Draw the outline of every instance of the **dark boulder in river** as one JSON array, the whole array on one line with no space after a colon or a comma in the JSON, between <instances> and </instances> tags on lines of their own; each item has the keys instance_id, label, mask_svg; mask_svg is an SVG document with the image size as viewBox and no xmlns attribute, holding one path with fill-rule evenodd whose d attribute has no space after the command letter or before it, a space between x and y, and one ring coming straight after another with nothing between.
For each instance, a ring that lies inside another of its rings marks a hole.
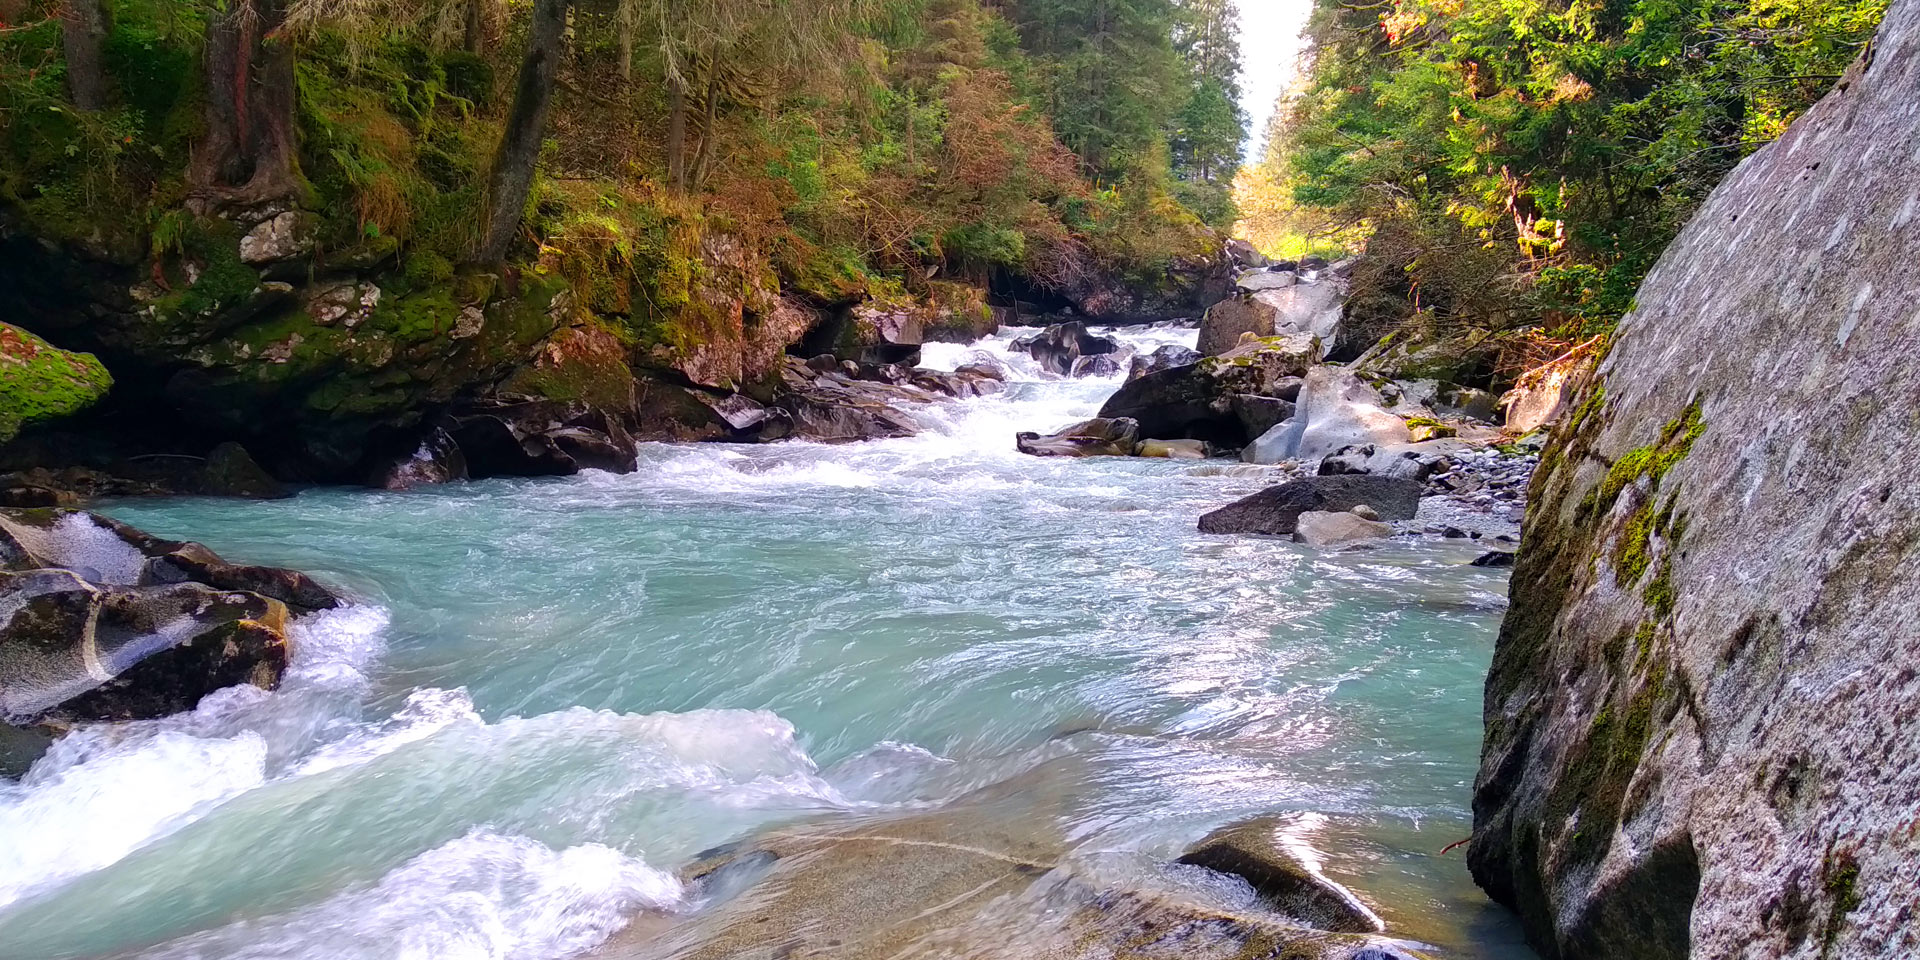
<instances>
[{"instance_id":1,"label":"dark boulder in river","mask_svg":"<svg viewBox=\"0 0 1920 960\"><path fill-rule=\"evenodd\" d=\"M8 615L0 630L0 717L9 723L143 719L191 709L206 693L238 683L276 686L287 662L287 615L335 606L336 598L305 575L282 569L228 564L201 544L163 540L95 514L59 509L0 509L0 606Z\"/></svg>"},{"instance_id":2,"label":"dark boulder in river","mask_svg":"<svg viewBox=\"0 0 1920 960\"><path fill-rule=\"evenodd\" d=\"M1276 485L1201 516L1198 527L1204 533L1292 536L1301 513L1349 511L1360 505L1370 506L1381 520L1413 520L1425 487L1419 482L1401 478L1363 475L1311 476Z\"/></svg>"},{"instance_id":3,"label":"dark boulder in river","mask_svg":"<svg viewBox=\"0 0 1920 960\"><path fill-rule=\"evenodd\" d=\"M1097 418L1072 425L1048 436L1026 431L1016 435L1016 447L1022 453L1037 456L1089 457L1094 456L1129 456L1134 453L1139 441L1139 425L1131 420Z\"/></svg>"},{"instance_id":4,"label":"dark boulder in river","mask_svg":"<svg viewBox=\"0 0 1920 960\"><path fill-rule=\"evenodd\" d=\"M1176 344L1165 344L1148 353L1135 355L1131 360L1127 380L1135 380L1154 372L1189 365L1197 362L1203 357L1198 351Z\"/></svg>"},{"instance_id":5,"label":"dark boulder in river","mask_svg":"<svg viewBox=\"0 0 1920 960\"><path fill-rule=\"evenodd\" d=\"M1920 321L1913 279L1920 239L1920 0L1894 0L1873 43L1830 94L1718 186L1649 274L1593 376L1579 391L1531 481L1526 532L1485 691L1485 734L1468 863L1482 888L1516 912L1543 958L1909 958L1920 954L1920 630L1920 491L1914 398L1920 397Z\"/></svg>"},{"instance_id":6,"label":"dark boulder in river","mask_svg":"<svg viewBox=\"0 0 1920 960\"><path fill-rule=\"evenodd\" d=\"M1093 375L1088 373L1076 373L1076 364L1083 358L1116 354L1120 349L1120 343L1112 338L1090 333L1084 323L1075 321L1050 326L1035 334L1017 339L1010 344L1010 350L1027 352L1044 370L1062 376Z\"/></svg>"},{"instance_id":7,"label":"dark boulder in river","mask_svg":"<svg viewBox=\"0 0 1920 960\"><path fill-rule=\"evenodd\" d=\"M1139 421L1144 435L1165 439L1194 439L1236 449L1250 441L1245 402L1236 400L1240 395L1279 398L1298 393L1299 381L1321 357L1318 338L1303 334L1250 341L1225 355L1148 373L1124 384L1101 408L1100 417L1125 417Z\"/></svg>"}]
</instances>

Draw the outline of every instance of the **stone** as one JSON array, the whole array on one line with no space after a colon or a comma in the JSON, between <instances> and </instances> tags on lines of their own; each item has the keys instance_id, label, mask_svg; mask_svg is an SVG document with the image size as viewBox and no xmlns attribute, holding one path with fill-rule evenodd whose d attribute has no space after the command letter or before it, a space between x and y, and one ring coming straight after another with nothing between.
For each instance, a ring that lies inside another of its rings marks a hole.
<instances>
[{"instance_id":1,"label":"stone","mask_svg":"<svg viewBox=\"0 0 1920 960\"><path fill-rule=\"evenodd\" d=\"M1822 100L1726 176L1647 275L1604 356L1575 394L1532 483L1525 534L1485 689L1485 728L1467 866L1492 899L1513 908L1541 955L1567 958L1694 957L1890 960L1920 955L1915 815L1920 806L1920 588L1920 492L1914 398L1920 397L1920 322L1910 277L1920 258L1920 110L1920 0L1893 0L1871 45Z\"/></svg>"},{"instance_id":2,"label":"stone","mask_svg":"<svg viewBox=\"0 0 1920 960\"><path fill-rule=\"evenodd\" d=\"M238 251L241 261L251 265L259 265L291 259L311 252L314 243L313 228L309 218L300 211L289 209L255 225L240 239Z\"/></svg>"},{"instance_id":3,"label":"stone","mask_svg":"<svg viewBox=\"0 0 1920 960\"><path fill-rule=\"evenodd\" d=\"M1472 443L1455 439L1441 439L1389 445L1359 444L1343 447L1321 459L1317 471L1320 475L1365 474L1398 477L1420 481L1429 480L1455 457L1473 449Z\"/></svg>"},{"instance_id":4,"label":"stone","mask_svg":"<svg viewBox=\"0 0 1920 960\"><path fill-rule=\"evenodd\" d=\"M1014 340L1009 346L1010 350L1025 352L1037 362L1043 370L1063 377L1074 376L1076 362L1086 357L1115 354L1122 348L1116 339L1090 333L1084 322L1072 321L1047 327L1035 334Z\"/></svg>"},{"instance_id":5,"label":"stone","mask_svg":"<svg viewBox=\"0 0 1920 960\"><path fill-rule=\"evenodd\" d=\"M1137 354L1131 358L1127 380L1133 380L1163 370L1190 365L1199 361L1203 357L1198 351L1175 344L1163 344L1147 354Z\"/></svg>"},{"instance_id":6,"label":"stone","mask_svg":"<svg viewBox=\"0 0 1920 960\"><path fill-rule=\"evenodd\" d=\"M1296 285L1297 276L1292 271L1274 271L1260 269L1245 272L1237 278L1235 286L1237 291L1245 296L1267 290L1282 289Z\"/></svg>"},{"instance_id":7,"label":"stone","mask_svg":"<svg viewBox=\"0 0 1920 960\"><path fill-rule=\"evenodd\" d=\"M113 378L94 354L65 351L21 327L0 321L0 445L13 439L23 427L76 414L103 400L114 383Z\"/></svg>"},{"instance_id":8,"label":"stone","mask_svg":"<svg viewBox=\"0 0 1920 960\"><path fill-rule=\"evenodd\" d=\"M0 575L0 606L11 614L0 628L0 717L11 723L61 722L150 719L191 709L206 693L245 682L270 689L277 685L287 663L286 606L254 593L222 591L197 583L133 586L92 584L70 570L42 569Z\"/></svg>"},{"instance_id":9,"label":"stone","mask_svg":"<svg viewBox=\"0 0 1920 960\"><path fill-rule=\"evenodd\" d=\"M1123 370L1114 354L1100 354L1089 356L1082 356L1073 362L1070 374L1072 378L1106 378L1119 375Z\"/></svg>"},{"instance_id":10,"label":"stone","mask_svg":"<svg viewBox=\"0 0 1920 960\"><path fill-rule=\"evenodd\" d=\"M1368 476L1320 476L1295 479L1266 489L1201 516L1197 528L1204 533L1230 533L1287 536L1293 534L1299 515L1309 511L1333 512L1347 511L1363 503L1373 508L1380 517L1389 520L1411 520L1415 516L1424 487L1418 482L1399 478Z\"/></svg>"},{"instance_id":11,"label":"stone","mask_svg":"<svg viewBox=\"0 0 1920 960\"><path fill-rule=\"evenodd\" d=\"M1350 512L1363 519L1376 521L1380 519L1378 512L1373 509L1370 505L1364 504L1360 504L1350 509Z\"/></svg>"},{"instance_id":12,"label":"stone","mask_svg":"<svg viewBox=\"0 0 1920 960\"><path fill-rule=\"evenodd\" d=\"M765 399L768 408L781 410L791 436L820 442L837 443L917 435L921 427L903 408L933 402L934 394L914 386L865 381L838 372L818 373L798 359L789 357L773 392Z\"/></svg>"},{"instance_id":13,"label":"stone","mask_svg":"<svg viewBox=\"0 0 1920 960\"><path fill-rule=\"evenodd\" d=\"M1235 394L1230 397L1231 407L1247 436L1257 438L1296 414L1296 404L1291 400L1276 396L1263 396L1252 394Z\"/></svg>"},{"instance_id":14,"label":"stone","mask_svg":"<svg viewBox=\"0 0 1920 960\"><path fill-rule=\"evenodd\" d=\"M1251 341L1224 355L1204 359L1197 363L1152 372L1122 385L1101 407L1101 417L1126 417L1139 421L1144 435L1162 438L1204 440L1226 448L1240 448L1252 439L1233 399L1236 395L1283 396L1321 356L1318 338L1302 334Z\"/></svg>"},{"instance_id":15,"label":"stone","mask_svg":"<svg viewBox=\"0 0 1920 960\"><path fill-rule=\"evenodd\" d=\"M630 473L636 468L637 447L620 420L595 407L580 401L535 400L531 401L475 401L450 414L445 427L463 454L471 477L573 475L586 468L616 473Z\"/></svg>"},{"instance_id":16,"label":"stone","mask_svg":"<svg viewBox=\"0 0 1920 960\"><path fill-rule=\"evenodd\" d=\"M1574 389L1582 382L1598 355L1600 340L1596 338L1554 360L1525 372L1516 380L1515 385L1499 398L1498 405L1505 413L1505 427L1511 435L1521 435L1533 432L1555 421L1567 411Z\"/></svg>"},{"instance_id":17,"label":"stone","mask_svg":"<svg viewBox=\"0 0 1920 960\"><path fill-rule=\"evenodd\" d=\"M1072 457L1133 455L1138 444L1139 426L1137 422L1124 418L1097 418L1069 426L1048 436L1026 431L1016 435L1016 448L1022 453L1037 456L1065 456Z\"/></svg>"},{"instance_id":18,"label":"stone","mask_svg":"<svg viewBox=\"0 0 1920 960\"><path fill-rule=\"evenodd\" d=\"M1293 537L1295 541L1314 547L1323 547L1392 536L1392 527L1385 523L1365 518L1350 510L1336 512L1316 511L1303 512L1297 517Z\"/></svg>"},{"instance_id":19,"label":"stone","mask_svg":"<svg viewBox=\"0 0 1920 960\"><path fill-rule=\"evenodd\" d=\"M367 485L392 491L400 491L465 480L469 477L465 456L451 435L444 428L437 426L428 431L411 453L388 459L373 469Z\"/></svg>"},{"instance_id":20,"label":"stone","mask_svg":"<svg viewBox=\"0 0 1920 960\"><path fill-rule=\"evenodd\" d=\"M1225 245L1225 252L1232 263L1240 267L1250 269L1264 269L1270 265L1271 261L1249 242L1238 238L1228 239Z\"/></svg>"},{"instance_id":21,"label":"stone","mask_svg":"<svg viewBox=\"0 0 1920 960\"><path fill-rule=\"evenodd\" d=\"M1363 444L1386 446L1408 444L1413 440L1404 420L1382 408L1380 394L1348 369L1329 366L1315 366L1308 372L1298 400L1296 414L1287 433L1275 439L1267 448L1275 459L1254 462L1276 462L1287 459L1316 460L1350 445Z\"/></svg>"},{"instance_id":22,"label":"stone","mask_svg":"<svg viewBox=\"0 0 1920 960\"><path fill-rule=\"evenodd\" d=\"M1348 889L1322 875L1315 866L1302 858L1285 840L1291 819L1280 816L1265 816L1230 824L1214 831L1183 853L1178 862L1240 877L1248 883L1267 906L1317 929L1356 933L1378 932L1386 927L1379 917Z\"/></svg>"},{"instance_id":23,"label":"stone","mask_svg":"<svg viewBox=\"0 0 1920 960\"><path fill-rule=\"evenodd\" d=\"M197 488L191 491L203 495L255 499L279 499L293 496L290 491L256 462L242 445L234 442L218 444L207 456L198 479Z\"/></svg>"},{"instance_id":24,"label":"stone","mask_svg":"<svg viewBox=\"0 0 1920 960\"><path fill-rule=\"evenodd\" d=\"M669 920L640 916L605 943L582 954L583 960L628 960L641 956L701 960L786 957L843 960L938 957L978 960L1142 960L1177 957L1187 960L1410 960L1419 955L1374 933L1310 929L1260 906L1235 910L1147 889L1134 889L1082 873L1055 828L1044 826L1067 818L1056 798L1067 791L1029 774L1009 785L1035 797L1018 796L1009 786L991 787L930 813L876 815L842 823L802 821L703 853L680 873L704 907Z\"/></svg>"},{"instance_id":25,"label":"stone","mask_svg":"<svg viewBox=\"0 0 1920 960\"><path fill-rule=\"evenodd\" d=\"M1294 334L1310 334L1329 344L1336 339L1344 309L1347 287L1341 280L1316 283L1269 287L1219 302L1209 309L1202 320L1198 342L1198 350L1204 355L1219 355L1232 350L1247 333L1261 338ZM1291 274L1265 273L1266 277L1291 277Z\"/></svg>"},{"instance_id":26,"label":"stone","mask_svg":"<svg viewBox=\"0 0 1920 960\"><path fill-rule=\"evenodd\" d=\"M1205 459L1209 453L1207 445L1204 441L1192 440L1163 440L1149 439L1139 443L1134 455L1149 458L1182 459Z\"/></svg>"},{"instance_id":27,"label":"stone","mask_svg":"<svg viewBox=\"0 0 1920 960\"><path fill-rule=\"evenodd\" d=\"M1510 568L1514 566L1516 561L1516 555L1513 551L1493 550L1482 554L1470 562L1471 566L1487 568Z\"/></svg>"}]
</instances>

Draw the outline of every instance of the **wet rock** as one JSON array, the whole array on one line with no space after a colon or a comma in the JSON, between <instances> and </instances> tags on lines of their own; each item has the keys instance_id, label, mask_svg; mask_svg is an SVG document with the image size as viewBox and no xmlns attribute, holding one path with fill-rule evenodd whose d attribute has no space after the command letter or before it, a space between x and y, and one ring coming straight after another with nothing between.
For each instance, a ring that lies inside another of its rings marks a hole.
<instances>
[{"instance_id":1,"label":"wet rock","mask_svg":"<svg viewBox=\"0 0 1920 960\"><path fill-rule=\"evenodd\" d=\"M1472 445L1464 441L1448 439L1389 445L1360 444L1343 447L1321 459L1317 472L1322 475L1367 474L1405 478L1424 482L1448 466L1454 458L1473 449Z\"/></svg>"},{"instance_id":2,"label":"wet rock","mask_svg":"<svg viewBox=\"0 0 1920 960\"><path fill-rule=\"evenodd\" d=\"M1357 507L1352 511L1327 512L1323 511L1302 512L1296 520L1293 536L1296 542L1316 547L1325 547L1360 541L1385 538L1393 534L1391 525L1360 516Z\"/></svg>"},{"instance_id":3,"label":"wet rock","mask_svg":"<svg viewBox=\"0 0 1920 960\"><path fill-rule=\"evenodd\" d=\"M1280 397L1320 359L1319 340L1307 334L1250 341L1222 356L1206 358L1194 364L1157 371L1126 383L1100 408L1102 417L1128 417L1140 422L1143 434L1160 438L1204 440L1229 449L1244 446L1251 438L1233 399L1239 395Z\"/></svg>"},{"instance_id":4,"label":"wet rock","mask_svg":"<svg viewBox=\"0 0 1920 960\"><path fill-rule=\"evenodd\" d=\"M368 486L394 491L400 491L464 480L469 476L465 457L451 435L443 428L433 427L412 452L388 459L374 468L368 480Z\"/></svg>"},{"instance_id":5,"label":"wet rock","mask_svg":"<svg viewBox=\"0 0 1920 960\"><path fill-rule=\"evenodd\" d=\"M1471 566L1489 568L1509 568L1515 566L1516 554L1511 551L1494 550L1483 554L1471 561Z\"/></svg>"},{"instance_id":6,"label":"wet rock","mask_svg":"<svg viewBox=\"0 0 1920 960\"><path fill-rule=\"evenodd\" d=\"M1384 929L1384 923L1349 890L1326 877L1282 842L1286 821L1280 817L1261 817L1221 827L1185 852L1177 861L1243 878L1270 908L1318 929L1359 933L1375 932Z\"/></svg>"},{"instance_id":7,"label":"wet rock","mask_svg":"<svg viewBox=\"0 0 1920 960\"><path fill-rule=\"evenodd\" d=\"M628 474L636 467L637 445L618 418L581 401L536 401L483 401L470 404L448 417L448 432L464 455L470 475L476 478L503 476L566 476L588 468Z\"/></svg>"},{"instance_id":8,"label":"wet rock","mask_svg":"<svg viewBox=\"0 0 1920 960\"><path fill-rule=\"evenodd\" d=\"M791 436L822 442L835 443L916 435L920 427L902 407L933 402L935 395L918 387L864 381L841 372L817 372L801 361L789 358L768 406L782 410L791 423Z\"/></svg>"},{"instance_id":9,"label":"wet rock","mask_svg":"<svg viewBox=\"0 0 1920 960\"><path fill-rule=\"evenodd\" d=\"M44 569L0 575L0 595L11 615L0 631L0 716L14 723L149 719L191 709L208 692L242 683L276 687L287 663L286 606L257 594L217 590L199 583L140 586L93 585L69 570Z\"/></svg>"},{"instance_id":10,"label":"wet rock","mask_svg":"<svg viewBox=\"0 0 1920 960\"><path fill-rule=\"evenodd\" d=\"M1247 437L1258 437L1296 415L1296 404L1290 399L1280 396L1263 396L1252 394L1235 394L1230 399L1232 410L1240 421ZM1293 395L1298 396L1298 383L1292 386ZM1287 384L1281 384L1281 393L1287 390Z\"/></svg>"},{"instance_id":11,"label":"wet rock","mask_svg":"<svg viewBox=\"0 0 1920 960\"><path fill-rule=\"evenodd\" d=\"M1341 960L1413 958L1391 941L1366 934L1307 929L1265 911L1235 911L1146 891L1116 889L1075 873L1057 837L1019 830L1029 820L995 807L961 806L931 814L870 820L852 825L801 825L767 833L716 852L683 871L697 889L751 887L671 926L635 923L586 957L601 960L647 955L696 960L754 957L830 957L836 960L881 960L904 957L964 957L973 960L1106 960L1180 957L1184 960Z\"/></svg>"},{"instance_id":12,"label":"wet rock","mask_svg":"<svg viewBox=\"0 0 1920 960\"><path fill-rule=\"evenodd\" d=\"M1147 354L1137 354L1131 359L1127 380L1133 380L1159 371L1188 365L1199 361L1203 357L1198 351L1175 344L1164 344Z\"/></svg>"},{"instance_id":13,"label":"wet rock","mask_svg":"<svg viewBox=\"0 0 1920 960\"><path fill-rule=\"evenodd\" d=\"M1027 353L1045 370L1060 376L1073 376L1077 362L1086 357L1114 355L1120 351L1122 345L1115 339L1090 333L1084 323L1075 321L1050 326L1035 334L1017 339L1010 344L1010 349ZM1117 364L1110 371L1117 372Z\"/></svg>"},{"instance_id":14,"label":"wet rock","mask_svg":"<svg viewBox=\"0 0 1920 960\"><path fill-rule=\"evenodd\" d=\"M1293 534L1300 514L1310 511L1346 511L1365 503L1386 520L1410 520L1416 515L1424 488L1419 482L1398 478L1370 476L1318 476L1298 479L1274 486L1201 516L1198 527L1201 532L1285 536Z\"/></svg>"},{"instance_id":15,"label":"wet rock","mask_svg":"<svg viewBox=\"0 0 1920 960\"><path fill-rule=\"evenodd\" d=\"M1047 436L1032 432L1022 432L1016 435L1016 448L1022 453L1037 456L1062 456L1073 457L1134 455L1140 431L1138 422L1124 418L1097 418L1072 425Z\"/></svg>"},{"instance_id":16,"label":"wet rock","mask_svg":"<svg viewBox=\"0 0 1920 960\"><path fill-rule=\"evenodd\" d=\"M1206 442L1195 440L1160 440L1150 439L1141 442L1135 452L1136 456L1151 458L1182 459L1204 459L1210 454Z\"/></svg>"}]
</instances>

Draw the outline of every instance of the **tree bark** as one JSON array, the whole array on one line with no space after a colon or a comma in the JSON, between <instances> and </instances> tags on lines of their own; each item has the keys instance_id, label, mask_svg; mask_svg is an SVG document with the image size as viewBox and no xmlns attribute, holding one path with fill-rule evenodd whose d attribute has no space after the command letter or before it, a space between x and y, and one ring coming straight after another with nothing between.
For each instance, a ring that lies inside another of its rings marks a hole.
<instances>
[{"instance_id":1,"label":"tree bark","mask_svg":"<svg viewBox=\"0 0 1920 960\"><path fill-rule=\"evenodd\" d=\"M110 29L110 18L102 0L67 0L60 14L63 47L70 96L75 106L82 110L92 111L104 108L108 100L108 85L104 67L103 43Z\"/></svg>"},{"instance_id":2,"label":"tree bark","mask_svg":"<svg viewBox=\"0 0 1920 960\"><path fill-rule=\"evenodd\" d=\"M485 264L504 261L526 204L543 139L558 68L563 57L570 0L534 0L528 43L516 82L515 95L492 166L487 192L488 213L476 260Z\"/></svg>"},{"instance_id":3,"label":"tree bark","mask_svg":"<svg viewBox=\"0 0 1920 960\"><path fill-rule=\"evenodd\" d=\"M484 52L486 24L485 9L486 0L467 0L465 9L464 48L465 52L477 56Z\"/></svg>"},{"instance_id":4,"label":"tree bark","mask_svg":"<svg viewBox=\"0 0 1920 960\"><path fill-rule=\"evenodd\" d=\"M279 32L287 16L288 0L239 0L208 25L205 58L207 93L204 136L196 148L189 173L194 195L200 206L244 206L295 197L300 190L296 174L294 53L290 39Z\"/></svg>"},{"instance_id":5,"label":"tree bark","mask_svg":"<svg viewBox=\"0 0 1920 960\"><path fill-rule=\"evenodd\" d=\"M685 149L686 129L686 93L684 80L676 76L668 78L669 121L667 139L668 167L669 182L676 191L683 191L686 185Z\"/></svg>"},{"instance_id":6,"label":"tree bark","mask_svg":"<svg viewBox=\"0 0 1920 960\"><path fill-rule=\"evenodd\" d=\"M714 144L717 139L716 120L718 96L718 64L709 71L704 107L699 153L693 175L693 183L698 186L704 183L712 160Z\"/></svg>"},{"instance_id":7,"label":"tree bark","mask_svg":"<svg viewBox=\"0 0 1920 960\"><path fill-rule=\"evenodd\" d=\"M631 84L636 12L634 8L634 0L620 0L616 15L617 67L618 75L623 87L622 94L626 92L624 88Z\"/></svg>"}]
</instances>

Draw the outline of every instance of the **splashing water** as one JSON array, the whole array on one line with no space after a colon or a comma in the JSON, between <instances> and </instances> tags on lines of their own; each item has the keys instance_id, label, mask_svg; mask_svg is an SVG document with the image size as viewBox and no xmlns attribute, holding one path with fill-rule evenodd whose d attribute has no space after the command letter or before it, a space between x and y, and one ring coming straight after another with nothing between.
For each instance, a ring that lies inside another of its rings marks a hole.
<instances>
[{"instance_id":1,"label":"splashing water","mask_svg":"<svg viewBox=\"0 0 1920 960\"><path fill-rule=\"evenodd\" d=\"M669 871L708 847L795 819L928 811L1066 756L1065 811L1034 827L1062 834L1087 872L1127 884L1218 824L1253 814L1300 811L1326 874L1358 890L1395 930L1467 956L1528 957L1513 927L1471 887L1460 859L1436 854L1464 834L1479 737L1480 686L1503 602L1501 574L1463 566L1466 547L1403 543L1323 555L1289 543L1194 533L1198 513L1262 487L1271 474L1236 464L1026 458L1012 448L1016 430L1051 430L1092 415L1121 379L1059 380L1007 350L1012 328L972 346L929 345L925 365L951 370L982 350L1014 371L1003 394L914 410L928 429L918 437L853 445L644 446L636 474L475 482L404 494L321 489L278 503L186 499L119 503L109 513L161 536L200 539L236 560L303 568L361 601L296 623L294 664L278 692L235 687L174 718L74 731L15 784L0 780L0 955L12 960L92 957L557 960L590 948L639 915L680 916L701 908ZM1193 342L1191 329L1121 330L1134 349Z\"/></svg>"}]
</instances>

